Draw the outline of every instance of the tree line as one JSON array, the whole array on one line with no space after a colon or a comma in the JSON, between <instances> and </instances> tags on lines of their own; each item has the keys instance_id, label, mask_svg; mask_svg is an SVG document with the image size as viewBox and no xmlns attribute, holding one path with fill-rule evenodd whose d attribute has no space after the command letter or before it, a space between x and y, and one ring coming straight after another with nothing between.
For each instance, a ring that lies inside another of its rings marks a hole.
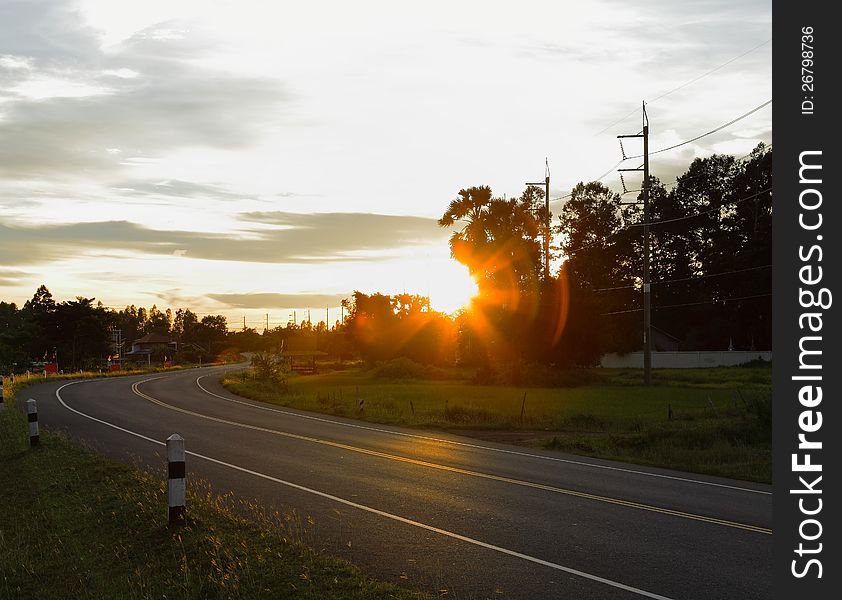
<instances>
[{"instance_id":1,"label":"tree line","mask_svg":"<svg viewBox=\"0 0 842 600\"><path fill-rule=\"evenodd\" d=\"M29 370L33 365L57 361L63 370L94 370L104 367L110 357L116 356L117 350L112 343L112 330L120 330L124 341L120 354L131 348L131 342L151 333L172 337L183 348L179 358L183 361L211 360L223 349L228 335L226 318L220 315L207 315L200 318L189 309L179 309L174 313L169 309L162 311L154 305L149 309L132 305L120 310L109 309L93 298L77 297L73 300L57 302L44 284L20 308L14 303L0 302L0 368L4 372ZM156 362L165 358L163 353L153 357Z\"/></svg>"},{"instance_id":2,"label":"tree line","mask_svg":"<svg viewBox=\"0 0 842 600\"><path fill-rule=\"evenodd\" d=\"M460 190L438 223L453 230L450 240L451 256L466 265L479 283L480 296L460 326L460 357L474 363L518 364L532 362L564 366L595 364L605 352L628 352L642 348L643 193L613 192L599 181L576 184L548 233L542 189L529 186L518 199L496 198L486 185ZM742 160L725 154L696 159L671 185L652 177L649 184L652 303L652 324L682 350L771 349L772 149L761 143ZM561 265L544 273L541 237L551 236L551 263Z\"/></svg>"},{"instance_id":3,"label":"tree line","mask_svg":"<svg viewBox=\"0 0 842 600\"><path fill-rule=\"evenodd\" d=\"M438 224L453 231L449 240L452 257L467 266L480 290L472 305L450 316L431 309L429 297L411 294L355 293L344 301L344 322L290 324L260 332L253 329L231 332L221 314L200 316L188 309L166 310L129 306L117 311L85 296L57 303L44 285L22 307L0 301L0 366L4 371L57 357L65 369L97 368L113 353L111 331L118 328L127 343L153 332L179 341L181 362L208 361L227 349L277 351L297 347L323 351L336 358L360 358L372 363L404 356L422 364L447 365L458 364L515 370L528 363L559 367L594 365L605 352L629 352L642 347L642 249L643 237L641 195L614 192L598 181L577 183L547 232L544 190L529 185L518 198L497 198L488 186L462 188L446 208ZM771 302L772 148L761 144L743 159L721 154L695 160L673 183L650 180L652 324L686 350L771 349ZM550 270L545 272L543 250L545 237L550 237Z\"/></svg>"}]
</instances>

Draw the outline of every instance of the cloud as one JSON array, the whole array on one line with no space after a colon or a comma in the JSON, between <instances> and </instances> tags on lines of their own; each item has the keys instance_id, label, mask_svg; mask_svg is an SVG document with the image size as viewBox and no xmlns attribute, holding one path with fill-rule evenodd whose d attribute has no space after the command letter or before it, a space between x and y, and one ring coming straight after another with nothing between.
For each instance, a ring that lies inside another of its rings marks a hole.
<instances>
[{"instance_id":1,"label":"cloud","mask_svg":"<svg viewBox=\"0 0 842 600\"><path fill-rule=\"evenodd\" d=\"M244 221L277 226L287 233L287 238L290 243L305 245L313 244L312 238L318 235L318 244L363 250L370 250L426 243L447 239L449 233L439 227L435 219L423 217L376 214L368 213L292 213L279 211L242 213L239 217Z\"/></svg>"},{"instance_id":2,"label":"cloud","mask_svg":"<svg viewBox=\"0 0 842 600\"><path fill-rule=\"evenodd\" d=\"M175 261L182 256L197 259L267 263L296 263L369 261L388 258L384 253L393 248L430 243L446 239L447 232L438 227L434 219L418 217L355 213L298 214L279 212L241 214L243 221L276 226L268 228L244 228L239 235L231 234L151 229L126 221L112 221L24 227L0 223L0 261L9 265L34 264L57 261L70 257L105 253L171 255Z\"/></svg>"},{"instance_id":3,"label":"cloud","mask_svg":"<svg viewBox=\"0 0 842 600\"><path fill-rule=\"evenodd\" d=\"M183 198L187 197L191 198L208 199L224 201L237 201L253 197L232 192L220 185L206 184L175 179L163 180L165 181L151 182L142 180L124 181L115 183L111 187L121 194L127 195Z\"/></svg>"},{"instance_id":4,"label":"cloud","mask_svg":"<svg viewBox=\"0 0 842 600\"><path fill-rule=\"evenodd\" d=\"M301 293L291 294L269 293L247 293L245 294L210 294L206 296L215 301L224 304L227 309L257 309L261 308L284 309L314 307L319 308L330 306L334 307L339 305L343 299L349 297L351 294L329 294Z\"/></svg>"},{"instance_id":5,"label":"cloud","mask_svg":"<svg viewBox=\"0 0 842 600\"><path fill-rule=\"evenodd\" d=\"M81 15L67 3L50 0L4 0L0 5L0 36L4 53L27 57L46 65L87 63L91 56L98 54L97 32L85 24Z\"/></svg>"},{"instance_id":6,"label":"cloud","mask_svg":"<svg viewBox=\"0 0 842 600\"><path fill-rule=\"evenodd\" d=\"M105 53L99 46L97 32L85 26L79 14L57 2L5 2L0 9L0 54L23 67L0 69L0 177L55 179L71 175L119 172L128 159L157 156L183 147L243 148L259 141L269 125L281 117L292 96L278 80L240 75L199 65L195 58L211 44L198 31L181 37L155 35L162 25L151 27Z\"/></svg>"},{"instance_id":7,"label":"cloud","mask_svg":"<svg viewBox=\"0 0 842 600\"><path fill-rule=\"evenodd\" d=\"M152 294L156 297L164 301L164 305L172 307L178 306L183 307L189 307L204 306L205 297L185 294L183 290L179 288L172 288Z\"/></svg>"},{"instance_id":8,"label":"cloud","mask_svg":"<svg viewBox=\"0 0 842 600\"><path fill-rule=\"evenodd\" d=\"M24 280L29 278L31 274L26 272L14 269L0 267L0 287L13 286L17 286Z\"/></svg>"}]
</instances>

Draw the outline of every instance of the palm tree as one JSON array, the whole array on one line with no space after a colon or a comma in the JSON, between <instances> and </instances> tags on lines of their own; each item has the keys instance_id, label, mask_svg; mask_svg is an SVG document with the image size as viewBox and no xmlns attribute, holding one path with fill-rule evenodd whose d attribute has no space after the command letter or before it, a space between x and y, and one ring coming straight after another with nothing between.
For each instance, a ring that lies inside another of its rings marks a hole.
<instances>
[{"instance_id":1,"label":"palm tree","mask_svg":"<svg viewBox=\"0 0 842 600\"><path fill-rule=\"evenodd\" d=\"M460 190L456 199L452 200L444 214L438 223L441 227L452 227L458 220L466 223L461 230L455 231L451 236L449 242L452 256L467 266L472 275L476 274L483 262L486 246L489 242L488 227L487 221L492 201L492 192L489 186L480 186Z\"/></svg>"},{"instance_id":2,"label":"palm tree","mask_svg":"<svg viewBox=\"0 0 842 600\"><path fill-rule=\"evenodd\" d=\"M535 281L536 268L540 268L540 246L537 239L540 234L540 223L532 213L530 201L526 194L521 200L506 200L492 197L492 191L487 185L460 190L457 198L452 201L438 223L443 227L453 226L458 221L464 221L465 225L450 236L451 255L469 268L470 273L476 277L481 288L502 288L522 289Z\"/></svg>"}]
</instances>

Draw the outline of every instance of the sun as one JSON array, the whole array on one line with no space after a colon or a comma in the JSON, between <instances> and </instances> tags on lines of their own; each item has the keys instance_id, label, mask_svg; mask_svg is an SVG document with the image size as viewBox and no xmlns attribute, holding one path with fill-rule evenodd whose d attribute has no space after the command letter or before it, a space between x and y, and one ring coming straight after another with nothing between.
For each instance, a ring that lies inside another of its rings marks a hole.
<instances>
[{"instance_id":1,"label":"sun","mask_svg":"<svg viewBox=\"0 0 842 600\"><path fill-rule=\"evenodd\" d=\"M429 292L431 307L436 310L450 314L470 304L472 299L480 292L478 286L467 267L454 261L449 261L437 268L431 279Z\"/></svg>"}]
</instances>

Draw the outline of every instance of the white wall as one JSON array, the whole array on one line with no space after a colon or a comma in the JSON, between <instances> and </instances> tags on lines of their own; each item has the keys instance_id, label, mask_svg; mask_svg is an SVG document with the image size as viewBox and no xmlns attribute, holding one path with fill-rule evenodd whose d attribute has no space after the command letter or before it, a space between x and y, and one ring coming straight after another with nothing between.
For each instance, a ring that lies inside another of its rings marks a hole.
<instances>
[{"instance_id":1,"label":"white wall","mask_svg":"<svg viewBox=\"0 0 842 600\"><path fill-rule=\"evenodd\" d=\"M759 359L769 362L772 360L772 351L707 351L703 352L687 351L657 352L652 351L652 368L699 368L723 366L733 366ZM613 354L607 354L602 357L600 363L603 368L643 368L643 352L634 352L623 355Z\"/></svg>"}]
</instances>

